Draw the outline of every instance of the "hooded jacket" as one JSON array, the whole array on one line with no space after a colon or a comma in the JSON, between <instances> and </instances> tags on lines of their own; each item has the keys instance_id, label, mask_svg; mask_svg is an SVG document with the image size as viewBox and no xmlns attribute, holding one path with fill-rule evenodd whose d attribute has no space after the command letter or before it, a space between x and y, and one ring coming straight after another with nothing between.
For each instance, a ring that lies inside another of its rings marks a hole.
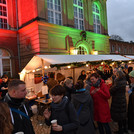
<instances>
[{"instance_id":1,"label":"hooded jacket","mask_svg":"<svg viewBox=\"0 0 134 134\"><path fill-rule=\"evenodd\" d=\"M30 119L28 119L20 114L17 113L10 110L11 117L14 129L12 133L13 134L19 132L24 132L24 134L35 134L33 128L32 124ZM23 112L28 116L31 117L32 113L29 108L28 103L25 102L24 99L17 99L10 97L8 93L7 93L4 99L5 102L7 102L10 108L14 108L19 110Z\"/></svg>"},{"instance_id":2,"label":"hooded jacket","mask_svg":"<svg viewBox=\"0 0 134 134\"><path fill-rule=\"evenodd\" d=\"M77 112L78 112L80 107L81 107L80 114L79 112L79 117L80 125L77 131L77 134L95 134L95 131L93 121L93 102L88 90L85 90L81 92L78 91L76 94L73 95L72 101L74 105Z\"/></svg>"}]
</instances>

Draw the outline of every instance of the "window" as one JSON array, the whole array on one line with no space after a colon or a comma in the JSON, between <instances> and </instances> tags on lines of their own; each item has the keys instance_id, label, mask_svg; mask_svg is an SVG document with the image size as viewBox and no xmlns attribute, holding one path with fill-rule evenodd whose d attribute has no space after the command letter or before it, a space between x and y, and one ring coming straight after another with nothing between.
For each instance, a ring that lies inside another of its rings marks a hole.
<instances>
[{"instance_id":1,"label":"window","mask_svg":"<svg viewBox=\"0 0 134 134\"><path fill-rule=\"evenodd\" d=\"M79 29L84 30L84 21L83 8L83 4L82 0L75 0L73 1L74 11L74 18L75 28Z\"/></svg>"},{"instance_id":2,"label":"window","mask_svg":"<svg viewBox=\"0 0 134 134\"><path fill-rule=\"evenodd\" d=\"M115 47L116 46L112 45L112 52L115 52Z\"/></svg>"},{"instance_id":3,"label":"window","mask_svg":"<svg viewBox=\"0 0 134 134\"><path fill-rule=\"evenodd\" d=\"M61 8L61 0L47 0L48 14L48 22L51 23L59 25L62 25L62 21Z\"/></svg>"},{"instance_id":4,"label":"window","mask_svg":"<svg viewBox=\"0 0 134 134\"><path fill-rule=\"evenodd\" d=\"M7 9L6 0L0 0L0 29L7 29L8 28L7 19Z\"/></svg>"},{"instance_id":5,"label":"window","mask_svg":"<svg viewBox=\"0 0 134 134\"><path fill-rule=\"evenodd\" d=\"M4 75L2 74L7 74L8 76L12 76L11 69L11 63L10 56L9 52L4 49L0 49L0 76Z\"/></svg>"},{"instance_id":6,"label":"window","mask_svg":"<svg viewBox=\"0 0 134 134\"><path fill-rule=\"evenodd\" d=\"M92 6L93 18L93 24L94 32L97 33L101 33L101 29L100 20L100 11L98 5L95 3L94 2Z\"/></svg>"},{"instance_id":7,"label":"window","mask_svg":"<svg viewBox=\"0 0 134 134\"><path fill-rule=\"evenodd\" d=\"M124 54L127 54L127 48L125 46L124 50Z\"/></svg>"},{"instance_id":8,"label":"window","mask_svg":"<svg viewBox=\"0 0 134 134\"><path fill-rule=\"evenodd\" d=\"M118 50L119 54L121 51L121 47L119 45Z\"/></svg>"},{"instance_id":9,"label":"window","mask_svg":"<svg viewBox=\"0 0 134 134\"><path fill-rule=\"evenodd\" d=\"M87 49L85 47L81 46L80 47L79 45L77 54L80 55L87 55Z\"/></svg>"},{"instance_id":10,"label":"window","mask_svg":"<svg viewBox=\"0 0 134 134\"><path fill-rule=\"evenodd\" d=\"M129 54L132 54L132 48L130 46L129 50Z\"/></svg>"}]
</instances>

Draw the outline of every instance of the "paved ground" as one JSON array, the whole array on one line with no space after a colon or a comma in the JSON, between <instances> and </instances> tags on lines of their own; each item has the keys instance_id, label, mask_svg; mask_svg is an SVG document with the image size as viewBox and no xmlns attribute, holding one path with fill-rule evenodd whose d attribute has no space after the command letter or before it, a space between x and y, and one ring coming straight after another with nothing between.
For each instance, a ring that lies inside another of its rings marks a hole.
<instances>
[{"instance_id":1,"label":"paved ground","mask_svg":"<svg viewBox=\"0 0 134 134\"><path fill-rule=\"evenodd\" d=\"M44 120L42 116L38 116L34 115L31 120L32 120L32 122L35 132L35 134L50 134L50 127L47 126L44 122ZM118 127L117 129L117 124L113 122L111 122L110 125L112 132L115 131L117 131ZM98 129L96 129L96 134L99 134ZM114 134L113 132L112 134Z\"/></svg>"}]
</instances>

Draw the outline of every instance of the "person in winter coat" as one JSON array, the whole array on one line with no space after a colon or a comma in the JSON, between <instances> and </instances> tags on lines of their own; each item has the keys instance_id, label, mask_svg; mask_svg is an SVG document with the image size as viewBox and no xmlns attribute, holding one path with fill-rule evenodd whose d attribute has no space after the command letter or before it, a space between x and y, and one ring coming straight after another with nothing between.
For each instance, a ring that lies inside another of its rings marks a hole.
<instances>
[{"instance_id":1,"label":"person in winter coat","mask_svg":"<svg viewBox=\"0 0 134 134\"><path fill-rule=\"evenodd\" d=\"M7 75L5 73L2 77L2 82L0 86L0 92L2 92L1 96L2 98L2 100L8 91L8 85L9 79Z\"/></svg>"},{"instance_id":2,"label":"person in winter coat","mask_svg":"<svg viewBox=\"0 0 134 134\"><path fill-rule=\"evenodd\" d=\"M118 122L118 128L119 128L118 132L119 134L123 134L123 132L127 132L126 123L127 114L127 110L126 95L125 96L126 90L126 81L125 74L121 71L117 71L116 76L116 80L115 78L114 84L110 89L110 93L112 97L111 108L111 116L113 121Z\"/></svg>"},{"instance_id":3,"label":"person in winter coat","mask_svg":"<svg viewBox=\"0 0 134 134\"><path fill-rule=\"evenodd\" d=\"M75 92L75 89L73 87L73 79L67 78L64 80L64 85L63 85L66 90L65 97L66 95L71 102L71 98L72 94L76 93Z\"/></svg>"},{"instance_id":4,"label":"person in winter coat","mask_svg":"<svg viewBox=\"0 0 134 134\"><path fill-rule=\"evenodd\" d=\"M99 132L100 134L104 134L104 128L106 133L107 134L111 134L111 130L108 123L111 121L110 108L109 109L108 99L110 98L110 94L108 88L103 79L100 79L98 74L97 73L93 73L92 75L91 73L90 79L92 83L92 86L90 90L90 93L93 99L94 109L94 120L97 121L98 126L99 130Z\"/></svg>"},{"instance_id":5,"label":"person in winter coat","mask_svg":"<svg viewBox=\"0 0 134 134\"><path fill-rule=\"evenodd\" d=\"M15 80L10 81L8 85L8 92L4 98L4 102L6 102L10 108L10 112L13 126L13 130L12 134L19 132L23 132L25 134L35 134L33 128L30 118L32 116L32 112L29 108L28 102L27 104L25 101L25 97L27 93L26 91L26 87L25 82L18 79L13 79Z\"/></svg>"},{"instance_id":6,"label":"person in winter coat","mask_svg":"<svg viewBox=\"0 0 134 134\"><path fill-rule=\"evenodd\" d=\"M129 73L129 78L131 82L131 91L132 91L130 95L129 96L128 109L128 130L132 130L130 131L134 133L134 70Z\"/></svg>"},{"instance_id":7,"label":"person in winter coat","mask_svg":"<svg viewBox=\"0 0 134 134\"><path fill-rule=\"evenodd\" d=\"M49 126L51 125L51 121L55 119L57 120L57 125L53 126L52 124L51 129L51 133L49 134L75 134L77 129L79 125L79 121L77 115L77 114L73 105L68 99L65 95L64 97L66 90L65 92L65 88L60 85L57 85L51 89L50 90L50 96L52 97L53 103L52 101L51 106L50 110L48 109L49 108L45 109L44 114L46 124Z\"/></svg>"},{"instance_id":8,"label":"person in winter coat","mask_svg":"<svg viewBox=\"0 0 134 134\"><path fill-rule=\"evenodd\" d=\"M76 134L95 134L95 129L93 119L93 103L92 98L89 93L89 91L84 88L84 82L82 80L78 80L75 86L76 92L77 93L73 95L72 100L73 103L77 112L78 118L79 116L80 125L78 129Z\"/></svg>"},{"instance_id":9,"label":"person in winter coat","mask_svg":"<svg viewBox=\"0 0 134 134\"><path fill-rule=\"evenodd\" d=\"M86 73L85 75L86 71L84 69L83 71L82 69L81 74L78 78L78 80L80 80L84 81L86 78Z\"/></svg>"}]
</instances>

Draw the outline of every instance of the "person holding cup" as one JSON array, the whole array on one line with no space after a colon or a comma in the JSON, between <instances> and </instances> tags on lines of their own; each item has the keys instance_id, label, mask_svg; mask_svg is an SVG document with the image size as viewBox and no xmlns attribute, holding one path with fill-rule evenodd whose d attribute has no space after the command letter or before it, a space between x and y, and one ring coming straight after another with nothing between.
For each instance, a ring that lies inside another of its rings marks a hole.
<instances>
[{"instance_id":1,"label":"person holding cup","mask_svg":"<svg viewBox=\"0 0 134 134\"><path fill-rule=\"evenodd\" d=\"M57 85L51 89L50 90L50 95L52 98L53 102L51 104L51 108L49 109L45 109L44 114L46 124L49 126L51 125L51 133L49 134L75 134L77 129L79 126L79 121L77 115L77 114L73 105L68 99L65 95L66 90L65 89L65 88L60 85Z\"/></svg>"}]
</instances>

